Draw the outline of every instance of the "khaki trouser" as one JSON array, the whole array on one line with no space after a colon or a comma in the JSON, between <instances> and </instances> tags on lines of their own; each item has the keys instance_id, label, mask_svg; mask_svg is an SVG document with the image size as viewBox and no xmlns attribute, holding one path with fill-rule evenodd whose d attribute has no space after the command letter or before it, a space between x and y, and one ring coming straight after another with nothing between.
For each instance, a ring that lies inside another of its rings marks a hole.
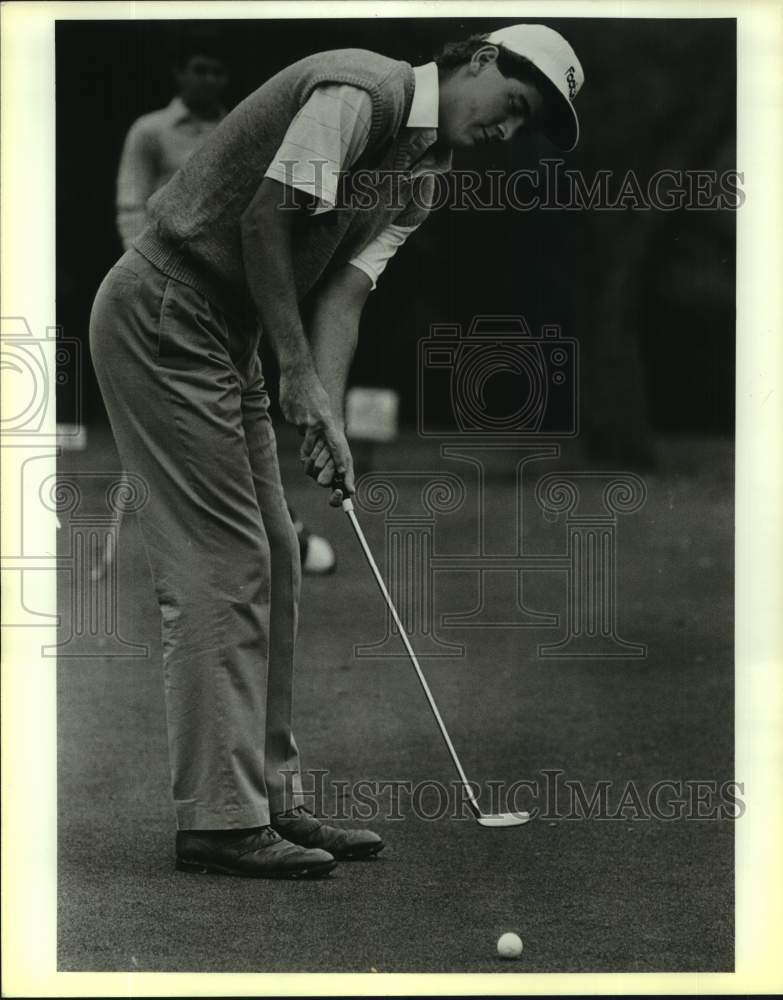
<instances>
[{"instance_id":1,"label":"khaki trouser","mask_svg":"<svg viewBox=\"0 0 783 1000\"><path fill-rule=\"evenodd\" d=\"M300 578L299 549L281 485L275 442L254 331L230 320L197 291L162 274L135 250L130 250L107 275L96 296L90 323L90 348L123 468L144 478L150 498L138 515L161 613L166 709L173 794L179 829L224 829L266 825L271 814L302 804L299 756L292 732L292 678Z\"/></svg>"}]
</instances>

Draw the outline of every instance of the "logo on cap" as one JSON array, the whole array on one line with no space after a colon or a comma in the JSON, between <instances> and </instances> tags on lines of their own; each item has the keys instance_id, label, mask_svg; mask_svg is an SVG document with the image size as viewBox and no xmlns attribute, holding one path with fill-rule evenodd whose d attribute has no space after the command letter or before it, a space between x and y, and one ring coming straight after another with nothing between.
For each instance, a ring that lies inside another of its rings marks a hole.
<instances>
[{"instance_id":1,"label":"logo on cap","mask_svg":"<svg viewBox=\"0 0 783 1000\"><path fill-rule=\"evenodd\" d=\"M566 71L566 79L568 87L569 99L573 100L577 90L577 84L574 66L570 66Z\"/></svg>"}]
</instances>

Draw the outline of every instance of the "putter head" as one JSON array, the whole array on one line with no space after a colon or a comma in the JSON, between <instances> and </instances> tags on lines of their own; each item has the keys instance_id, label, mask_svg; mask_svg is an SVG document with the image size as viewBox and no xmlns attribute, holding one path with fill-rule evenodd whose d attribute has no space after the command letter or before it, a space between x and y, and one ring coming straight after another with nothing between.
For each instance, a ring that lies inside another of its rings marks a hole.
<instances>
[{"instance_id":1,"label":"putter head","mask_svg":"<svg viewBox=\"0 0 783 1000\"><path fill-rule=\"evenodd\" d=\"M477 822L484 827L511 827L520 826L526 823L530 820L530 814L526 812L509 812L507 813L494 814L486 815L484 814L477 816Z\"/></svg>"}]
</instances>

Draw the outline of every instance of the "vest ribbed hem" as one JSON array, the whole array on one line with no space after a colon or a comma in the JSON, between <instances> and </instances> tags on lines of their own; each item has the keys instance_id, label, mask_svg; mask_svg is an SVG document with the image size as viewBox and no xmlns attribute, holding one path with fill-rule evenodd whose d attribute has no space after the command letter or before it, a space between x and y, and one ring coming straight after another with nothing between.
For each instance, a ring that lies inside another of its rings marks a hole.
<instances>
[{"instance_id":1,"label":"vest ribbed hem","mask_svg":"<svg viewBox=\"0 0 783 1000\"><path fill-rule=\"evenodd\" d=\"M209 275L186 253L158 237L151 227L147 227L133 243L133 247L157 269L169 277L180 282L197 291L223 312L236 319L246 322L251 318L252 312L248 303L238 300L238 295L233 293L218 280Z\"/></svg>"}]
</instances>

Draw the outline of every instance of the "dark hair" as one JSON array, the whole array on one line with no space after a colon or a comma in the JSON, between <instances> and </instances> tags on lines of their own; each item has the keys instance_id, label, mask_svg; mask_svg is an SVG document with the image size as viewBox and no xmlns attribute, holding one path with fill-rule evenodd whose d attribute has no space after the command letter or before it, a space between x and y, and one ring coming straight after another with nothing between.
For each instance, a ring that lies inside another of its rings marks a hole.
<instances>
[{"instance_id":1,"label":"dark hair","mask_svg":"<svg viewBox=\"0 0 783 1000\"><path fill-rule=\"evenodd\" d=\"M434 60L440 71L450 71L469 62L475 53L487 44L493 45L498 49L497 64L498 71L504 76L516 78L524 83L534 85L543 96L546 106L550 106L558 96L553 84L530 60L508 49L502 43L488 42L488 34L476 34L458 42L447 43Z\"/></svg>"},{"instance_id":2,"label":"dark hair","mask_svg":"<svg viewBox=\"0 0 783 1000\"><path fill-rule=\"evenodd\" d=\"M198 26L183 31L177 38L174 59L175 68L179 71L184 69L193 56L203 56L219 60L224 63L228 62L227 46L218 32L207 26Z\"/></svg>"},{"instance_id":3,"label":"dark hair","mask_svg":"<svg viewBox=\"0 0 783 1000\"><path fill-rule=\"evenodd\" d=\"M440 53L434 59L439 69L446 70L454 69L470 61L475 53L487 44L495 45L498 50L497 66L501 74L507 77L514 77L526 83L537 83L541 72L528 59L511 51L501 44L488 42L488 34L476 34L458 42L446 43Z\"/></svg>"}]
</instances>

